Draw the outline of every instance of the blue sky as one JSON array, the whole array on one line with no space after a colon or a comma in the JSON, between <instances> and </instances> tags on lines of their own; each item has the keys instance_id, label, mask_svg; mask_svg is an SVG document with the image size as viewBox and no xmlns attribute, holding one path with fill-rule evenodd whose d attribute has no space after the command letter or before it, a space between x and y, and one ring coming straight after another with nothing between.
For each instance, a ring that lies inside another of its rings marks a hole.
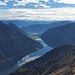
<instances>
[{"instance_id":1,"label":"blue sky","mask_svg":"<svg viewBox=\"0 0 75 75\"><path fill-rule=\"evenodd\" d=\"M0 16L1 14L0 19L3 20L13 20L17 19L22 20L74 20L75 19L74 15L75 17L74 11L75 13L75 0L0 0Z\"/></svg>"},{"instance_id":2,"label":"blue sky","mask_svg":"<svg viewBox=\"0 0 75 75\"><path fill-rule=\"evenodd\" d=\"M75 0L0 0L0 8L3 9L17 8L33 8L31 9L37 8L35 9L40 8L55 8L68 7L75 7Z\"/></svg>"}]
</instances>

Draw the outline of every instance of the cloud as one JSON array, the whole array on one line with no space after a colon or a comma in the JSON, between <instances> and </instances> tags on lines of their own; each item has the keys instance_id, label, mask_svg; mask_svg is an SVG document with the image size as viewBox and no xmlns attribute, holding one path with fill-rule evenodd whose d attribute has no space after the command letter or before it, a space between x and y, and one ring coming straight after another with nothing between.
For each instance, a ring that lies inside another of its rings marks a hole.
<instances>
[{"instance_id":1,"label":"cloud","mask_svg":"<svg viewBox=\"0 0 75 75\"><path fill-rule=\"evenodd\" d=\"M48 21L59 20L75 20L75 15L74 17L75 13L75 8L59 8L55 9L57 8L42 9L18 9L12 8L14 9L7 9L7 10L5 9L1 9L0 12L1 14L0 19L3 20L44 20Z\"/></svg>"},{"instance_id":2,"label":"cloud","mask_svg":"<svg viewBox=\"0 0 75 75\"><path fill-rule=\"evenodd\" d=\"M32 61L40 57L41 56L37 56L29 57L29 55L28 55L24 57L23 57L21 61L18 61L18 66L21 66L28 62Z\"/></svg>"},{"instance_id":3,"label":"cloud","mask_svg":"<svg viewBox=\"0 0 75 75\"><path fill-rule=\"evenodd\" d=\"M43 1L48 2L50 0L45 0Z\"/></svg>"},{"instance_id":4,"label":"cloud","mask_svg":"<svg viewBox=\"0 0 75 75\"><path fill-rule=\"evenodd\" d=\"M49 8L51 7L44 4L38 3L40 4L36 4L35 7L36 8Z\"/></svg>"},{"instance_id":5,"label":"cloud","mask_svg":"<svg viewBox=\"0 0 75 75\"><path fill-rule=\"evenodd\" d=\"M44 8L57 7L75 7L74 3L75 5L75 0L1 0L3 1L0 0L0 6L3 8L14 8L12 7L21 8L25 8L23 7L28 8ZM8 7L5 7L6 6Z\"/></svg>"},{"instance_id":6,"label":"cloud","mask_svg":"<svg viewBox=\"0 0 75 75\"><path fill-rule=\"evenodd\" d=\"M6 3L10 1L8 0L3 1Z\"/></svg>"},{"instance_id":7,"label":"cloud","mask_svg":"<svg viewBox=\"0 0 75 75\"><path fill-rule=\"evenodd\" d=\"M75 4L75 0L54 0L54 2L61 3L71 4Z\"/></svg>"},{"instance_id":8,"label":"cloud","mask_svg":"<svg viewBox=\"0 0 75 75\"><path fill-rule=\"evenodd\" d=\"M40 1L49 2L51 0L38 0Z\"/></svg>"},{"instance_id":9,"label":"cloud","mask_svg":"<svg viewBox=\"0 0 75 75\"><path fill-rule=\"evenodd\" d=\"M49 8L51 6L44 5L46 4L39 2L41 1L48 2L48 0L15 0L15 4L14 2L13 6L26 6L28 4L32 3L32 5L36 8Z\"/></svg>"},{"instance_id":10,"label":"cloud","mask_svg":"<svg viewBox=\"0 0 75 75\"><path fill-rule=\"evenodd\" d=\"M11 1L14 1L12 0L3 0L5 1L0 1L0 6L7 6L7 3Z\"/></svg>"},{"instance_id":11,"label":"cloud","mask_svg":"<svg viewBox=\"0 0 75 75\"><path fill-rule=\"evenodd\" d=\"M0 1L0 5L2 5L6 6L7 4L4 2Z\"/></svg>"},{"instance_id":12,"label":"cloud","mask_svg":"<svg viewBox=\"0 0 75 75\"><path fill-rule=\"evenodd\" d=\"M32 14L32 15L37 13L30 9L19 9L11 8L13 9L8 9L7 12L9 12L13 15L14 14L20 14L18 15L22 14L25 15Z\"/></svg>"},{"instance_id":13,"label":"cloud","mask_svg":"<svg viewBox=\"0 0 75 75\"><path fill-rule=\"evenodd\" d=\"M12 5L15 6L21 6L19 5L25 6L26 4L33 3L38 3L40 1L36 0L15 0L16 3Z\"/></svg>"}]
</instances>

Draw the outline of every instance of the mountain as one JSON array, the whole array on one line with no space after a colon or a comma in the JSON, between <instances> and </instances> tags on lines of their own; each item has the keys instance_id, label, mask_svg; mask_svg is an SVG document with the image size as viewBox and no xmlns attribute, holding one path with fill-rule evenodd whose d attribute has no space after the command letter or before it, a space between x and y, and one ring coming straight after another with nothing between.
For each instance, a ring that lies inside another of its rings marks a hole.
<instances>
[{"instance_id":1,"label":"mountain","mask_svg":"<svg viewBox=\"0 0 75 75\"><path fill-rule=\"evenodd\" d=\"M9 75L74 75L75 73L75 67L74 69L75 65L75 45L73 44L66 44L68 45L64 45L56 48L50 51L40 58L39 58L24 65L16 71L13 73Z\"/></svg>"},{"instance_id":2,"label":"mountain","mask_svg":"<svg viewBox=\"0 0 75 75\"><path fill-rule=\"evenodd\" d=\"M70 23L74 23L74 21L56 21L51 23L50 24L50 28L59 27L59 26L63 26Z\"/></svg>"},{"instance_id":3,"label":"mountain","mask_svg":"<svg viewBox=\"0 0 75 75\"><path fill-rule=\"evenodd\" d=\"M47 25L42 24L44 25L39 24L37 25L33 25L27 26L20 28L25 32L26 32L30 34L30 33L33 34L31 33L36 33L40 34L44 32L50 28L50 27L51 26Z\"/></svg>"},{"instance_id":4,"label":"mountain","mask_svg":"<svg viewBox=\"0 0 75 75\"><path fill-rule=\"evenodd\" d=\"M12 23L8 23L7 25L14 29L15 29L26 35L29 35L26 33L14 24Z\"/></svg>"},{"instance_id":5,"label":"mountain","mask_svg":"<svg viewBox=\"0 0 75 75\"><path fill-rule=\"evenodd\" d=\"M52 28L46 31L41 37L43 39L45 43L54 48L65 44L75 44L75 34L74 36L75 32L75 23L70 23L68 24L67 24L63 26Z\"/></svg>"},{"instance_id":6,"label":"mountain","mask_svg":"<svg viewBox=\"0 0 75 75\"><path fill-rule=\"evenodd\" d=\"M72 21L58 21L48 24L37 24L33 25L25 26L21 28L23 31L27 33L32 33L30 34L35 33L36 33L40 34L45 32L46 31L50 28L52 28L64 25L70 23Z\"/></svg>"},{"instance_id":7,"label":"mountain","mask_svg":"<svg viewBox=\"0 0 75 75\"><path fill-rule=\"evenodd\" d=\"M19 55L25 52L25 54L27 54L31 52L36 50L37 48L41 48L41 45L37 42L28 37L21 32L20 33L20 29L19 31L17 27L17 29L14 27L8 26L1 22L0 23L0 61L3 60L7 58L11 58L12 56Z\"/></svg>"},{"instance_id":8,"label":"mountain","mask_svg":"<svg viewBox=\"0 0 75 75\"><path fill-rule=\"evenodd\" d=\"M33 25L34 23L34 25L39 24L48 24L52 22L50 21L38 21L26 20L1 20L2 22L6 24L11 23L15 24L16 25L20 28L24 27L25 26Z\"/></svg>"}]
</instances>

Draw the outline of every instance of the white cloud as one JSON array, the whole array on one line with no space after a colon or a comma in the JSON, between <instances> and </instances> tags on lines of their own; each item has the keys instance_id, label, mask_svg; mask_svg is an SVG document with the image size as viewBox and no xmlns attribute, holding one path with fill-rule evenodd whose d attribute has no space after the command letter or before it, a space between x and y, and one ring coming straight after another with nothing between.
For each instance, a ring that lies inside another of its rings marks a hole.
<instances>
[{"instance_id":1,"label":"white cloud","mask_svg":"<svg viewBox=\"0 0 75 75\"><path fill-rule=\"evenodd\" d=\"M50 6L49 4L49 6L45 4L52 2L50 1L52 0L6 0L2 1L0 0L0 5L4 6L2 5L6 6L7 4L9 6L10 1L12 5L12 7L15 6L15 7L18 6L25 6L30 3L32 3L33 6L39 8L39 7L43 8L46 7L44 8L49 8ZM75 4L75 0L53 0L54 2L61 3L71 4Z\"/></svg>"},{"instance_id":2,"label":"white cloud","mask_svg":"<svg viewBox=\"0 0 75 75\"><path fill-rule=\"evenodd\" d=\"M4 1L5 3L9 1L7 0Z\"/></svg>"},{"instance_id":3,"label":"white cloud","mask_svg":"<svg viewBox=\"0 0 75 75\"><path fill-rule=\"evenodd\" d=\"M12 15L15 14L24 14L22 15L32 14L32 15L37 13L29 9L19 9L11 8L13 9L9 9L6 11L12 13Z\"/></svg>"},{"instance_id":4,"label":"white cloud","mask_svg":"<svg viewBox=\"0 0 75 75\"><path fill-rule=\"evenodd\" d=\"M8 0L3 1L6 3L10 1Z\"/></svg>"},{"instance_id":5,"label":"white cloud","mask_svg":"<svg viewBox=\"0 0 75 75\"><path fill-rule=\"evenodd\" d=\"M35 56L31 57L28 55L24 57L23 57L21 61L18 61L18 66L20 66L24 65L24 64L34 60L40 57L41 56Z\"/></svg>"},{"instance_id":6,"label":"white cloud","mask_svg":"<svg viewBox=\"0 0 75 75\"><path fill-rule=\"evenodd\" d=\"M7 3L11 1L14 1L12 0L3 0L5 1L0 1L0 5L3 6L7 6Z\"/></svg>"},{"instance_id":7,"label":"white cloud","mask_svg":"<svg viewBox=\"0 0 75 75\"><path fill-rule=\"evenodd\" d=\"M38 3L40 1L36 0L20 0L22 1L18 0L16 0L14 1L18 3L16 3L12 6L18 6L22 5L23 6L29 3Z\"/></svg>"},{"instance_id":8,"label":"white cloud","mask_svg":"<svg viewBox=\"0 0 75 75\"><path fill-rule=\"evenodd\" d=\"M44 4L38 3L40 4L36 4L35 7L36 8L49 8L51 7Z\"/></svg>"},{"instance_id":9,"label":"white cloud","mask_svg":"<svg viewBox=\"0 0 75 75\"><path fill-rule=\"evenodd\" d=\"M44 4L39 2L41 1L40 0L20 0L22 1L16 0L14 1L17 2L12 5L15 6L24 6L30 3L34 3L32 5L36 8L48 8L51 7ZM47 0L41 0L42 1L47 2L49 1Z\"/></svg>"},{"instance_id":10,"label":"white cloud","mask_svg":"<svg viewBox=\"0 0 75 75\"><path fill-rule=\"evenodd\" d=\"M0 11L1 14L0 19L3 20L46 20L50 21L55 20L75 20L75 8L59 8L55 9L57 8L42 9L16 9L12 8L14 9L6 9L8 10L2 9Z\"/></svg>"},{"instance_id":11,"label":"white cloud","mask_svg":"<svg viewBox=\"0 0 75 75\"><path fill-rule=\"evenodd\" d=\"M54 2L62 3L71 4L75 4L75 0L54 0Z\"/></svg>"},{"instance_id":12,"label":"white cloud","mask_svg":"<svg viewBox=\"0 0 75 75\"><path fill-rule=\"evenodd\" d=\"M45 0L43 1L48 2L50 0Z\"/></svg>"},{"instance_id":13,"label":"white cloud","mask_svg":"<svg viewBox=\"0 0 75 75\"><path fill-rule=\"evenodd\" d=\"M7 4L4 2L0 1L0 5L2 5L6 6Z\"/></svg>"},{"instance_id":14,"label":"white cloud","mask_svg":"<svg viewBox=\"0 0 75 75\"><path fill-rule=\"evenodd\" d=\"M41 1L48 2L50 0L38 0Z\"/></svg>"}]
</instances>

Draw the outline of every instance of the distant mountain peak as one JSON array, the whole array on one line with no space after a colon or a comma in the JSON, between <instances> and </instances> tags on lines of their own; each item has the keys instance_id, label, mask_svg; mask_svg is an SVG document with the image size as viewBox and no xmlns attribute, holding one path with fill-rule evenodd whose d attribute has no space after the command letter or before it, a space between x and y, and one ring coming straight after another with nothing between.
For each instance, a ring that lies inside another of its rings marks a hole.
<instances>
[{"instance_id":1,"label":"distant mountain peak","mask_svg":"<svg viewBox=\"0 0 75 75\"><path fill-rule=\"evenodd\" d=\"M0 21L0 25L6 25L4 23Z\"/></svg>"},{"instance_id":2,"label":"distant mountain peak","mask_svg":"<svg viewBox=\"0 0 75 75\"><path fill-rule=\"evenodd\" d=\"M17 27L14 23L11 22L6 25L11 26Z\"/></svg>"}]
</instances>

